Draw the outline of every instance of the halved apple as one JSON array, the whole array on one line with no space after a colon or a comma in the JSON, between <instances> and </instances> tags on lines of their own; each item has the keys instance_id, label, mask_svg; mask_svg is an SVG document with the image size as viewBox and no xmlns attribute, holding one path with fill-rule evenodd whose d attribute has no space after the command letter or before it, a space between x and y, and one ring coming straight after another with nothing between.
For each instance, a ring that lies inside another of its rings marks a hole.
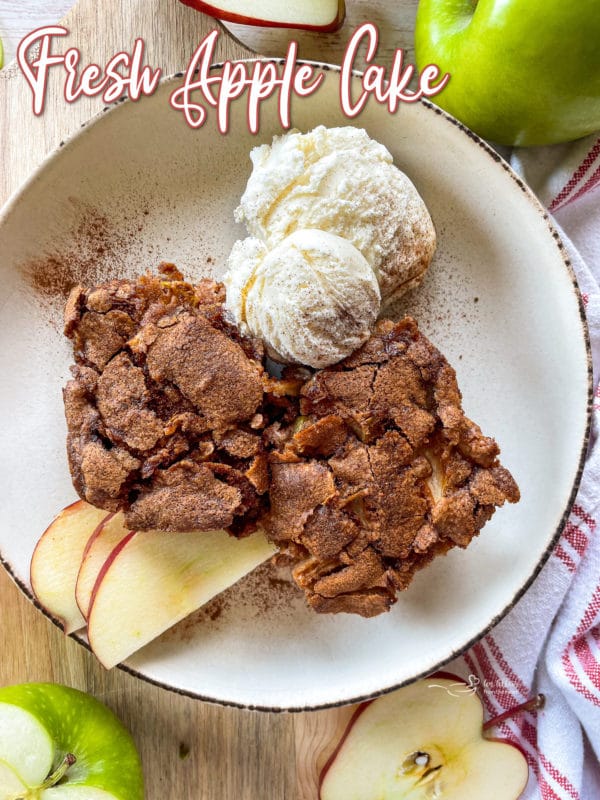
<instances>
[{"instance_id":1,"label":"halved apple","mask_svg":"<svg viewBox=\"0 0 600 800\"><path fill-rule=\"evenodd\" d=\"M90 537L107 516L106 510L97 509L81 499L61 511L42 535L33 553L30 570L30 578L33 591L40 604L52 615L61 621L66 635L78 630L86 624L75 599L75 588L83 554Z\"/></svg>"},{"instance_id":2,"label":"halved apple","mask_svg":"<svg viewBox=\"0 0 600 800\"><path fill-rule=\"evenodd\" d=\"M437 677L418 681L397 691L360 706L354 714L338 747L323 769L320 778L319 800L378 800L383 797L398 800L430 800L437 797L446 800L478 800L489 797L499 800L516 800L526 787L528 776L527 762L520 750L508 743L485 739L483 733L483 711L481 701L473 691L457 692L457 678Z\"/></svg>"},{"instance_id":3,"label":"halved apple","mask_svg":"<svg viewBox=\"0 0 600 800\"><path fill-rule=\"evenodd\" d=\"M345 7L344 0L298 0L289 3L278 0L208 0L181 0L184 4L216 18L238 23L257 26L293 28L327 32L337 30L343 22L345 15Z\"/></svg>"},{"instance_id":4,"label":"halved apple","mask_svg":"<svg viewBox=\"0 0 600 800\"><path fill-rule=\"evenodd\" d=\"M144 796L142 770L139 756L130 734L110 710L92 697L69 687L53 684L23 684L0 688L0 800L142 800Z\"/></svg>"},{"instance_id":5,"label":"halved apple","mask_svg":"<svg viewBox=\"0 0 600 800\"><path fill-rule=\"evenodd\" d=\"M93 652L106 668L113 667L237 581L276 552L262 530L239 540L221 530L204 532L167 533L155 531L135 533L118 544L102 569L93 591L88 618L88 636Z\"/></svg>"},{"instance_id":6,"label":"halved apple","mask_svg":"<svg viewBox=\"0 0 600 800\"><path fill-rule=\"evenodd\" d=\"M92 595L95 584L102 569L117 545L131 533L129 528L125 526L123 513L107 516L96 529L90 538L84 550L75 588L75 596L77 604L84 618L87 619Z\"/></svg>"}]
</instances>

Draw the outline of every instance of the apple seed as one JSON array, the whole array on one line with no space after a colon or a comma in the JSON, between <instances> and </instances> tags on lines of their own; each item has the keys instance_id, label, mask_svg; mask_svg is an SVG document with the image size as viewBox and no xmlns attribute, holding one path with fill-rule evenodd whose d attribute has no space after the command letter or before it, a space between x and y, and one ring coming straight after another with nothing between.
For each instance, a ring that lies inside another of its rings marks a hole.
<instances>
[{"instance_id":1,"label":"apple seed","mask_svg":"<svg viewBox=\"0 0 600 800\"><path fill-rule=\"evenodd\" d=\"M430 755L423 751L415 751L407 756L402 763L401 768L402 774L409 774L414 771L418 767L427 767L430 761Z\"/></svg>"}]
</instances>

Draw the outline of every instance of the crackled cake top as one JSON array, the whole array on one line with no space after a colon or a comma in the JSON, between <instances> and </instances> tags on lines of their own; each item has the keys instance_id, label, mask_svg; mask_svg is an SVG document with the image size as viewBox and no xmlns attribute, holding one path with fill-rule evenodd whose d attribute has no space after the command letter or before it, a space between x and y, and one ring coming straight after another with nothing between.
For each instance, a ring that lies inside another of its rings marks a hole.
<instances>
[{"instance_id":1,"label":"crackled cake top","mask_svg":"<svg viewBox=\"0 0 600 800\"><path fill-rule=\"evenodd\" d=\"M238 537L264 526L312 608L320 612L353 612L369 617L388 610L419 569L454 546L466 547L501 504L518 501L519 491L511 475L498 461L499 446L464 415L454 370L409 317L398 323L381 320L365 344L342 362L318 371L288 366L280 379L267 375L262 343L242 336L224 315L224 286L209 280L189 285L172 265L161 265L161 275L114 281L87 290L76 286L67 302L65 331L74 344L73 378L64 390L69 462L76 489L83 498L102 509L125 511L126 524L134 530L205 530L225 528Z\"/></svg>"},{"instance_id":2,"label":"crackled cake top","mask_svg":"<svg viewBox=\"0 0 600 800\"><path fill-rule=\"evenodd\" d=\"M65 332L73 341L76 364L64 394L68 430L68 454L75 485L83 499L108 510L125 509L127 524L135 529L190 530L228 527L237 534L252 528L263 504L262 496L267 488L267 464L261 438L263 390L262 348L258 342L241 337L222 317L223 287L207 279L192 287L172 265L161 265L161 277L143 276L136 281L116 280L89 290L77 286L72 292L65 312Z\"/></svg>"},{"instance_id":3,"label":"crackled cake top","mask_svg":"<svg viewBox=\"0 0 600 800\"><path fill-rule=\"evenodd\" d=\"M519 491L509 472L498 461L499 446L463 414L455 373L440 352L419 332L415 321L407 317L400 323L381 321L369 341L352 356L334 367L317 372L302 388L297 422L285 429L276 424L264 432L271 443L271 509L266 521L267 531L293 563L295 580L305 590L309 604L318 611L349 611L370 617L388 609L399 591L407 587L416 570L454 546L465 547L489 519L498 505L519 500Z\"/></svg>"}]
</instances>

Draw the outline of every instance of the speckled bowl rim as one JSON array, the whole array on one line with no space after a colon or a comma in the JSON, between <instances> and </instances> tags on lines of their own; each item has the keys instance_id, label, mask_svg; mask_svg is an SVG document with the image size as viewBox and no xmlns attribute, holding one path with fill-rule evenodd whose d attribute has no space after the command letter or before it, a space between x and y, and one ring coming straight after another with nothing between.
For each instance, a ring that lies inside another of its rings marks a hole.
<instances>
[{"instance_id":1,"label":"speckled bowl rim","mask_svg":"<svg viewBox=\"0 0 600 800\"><path fill-rule=\"evenodd\" d=\"M274 713L317 711L365 702L410 684L437 671L464 653L496 626L514 607L534 582L556 546L566 524L578 492L584 469L591 430L594 393L592 351L584 304L575 273L563 242L548 213L530 188L489 144L458 120L428 100L419 99L420 104L454 126L478 146L499 166L507 173L544 221L551 236L554 240L569 278L578 305L581 330L585 344L587 363L587 394L586 423L577 470L565 509L548 545L531 574L503 609L482 629L465 643L426 670L377 691L347 699L305 706L275 706L246 704L205 695L168 684L150 677L126 664L117 665L118 669L149 684L185 697L226 707ZM27 179L9 198L0 211L0 225L48 162L52 161L60 150L73 142L89 127L93 125L107 113L130 101L125 96L95 114L66 139L50 151ZM62 631L61 622L40 605L28 586L15 575L9 563L0 552L0 562L13 581L34 606ZM308 64L325 72L341 72L341 66L297 58L297 64ZM280 65L285 63L285 59L268 57L240 59L245 62L263 61ZM159 87L182 78L185 73L180 71L162 78ZM92 653L88 642L76 632L69 636ZM216 62L209 67L211 71L221 69L225 62ZM353 77L361 77L361 71L352 70Z\"/></svg>"}]
</instances>

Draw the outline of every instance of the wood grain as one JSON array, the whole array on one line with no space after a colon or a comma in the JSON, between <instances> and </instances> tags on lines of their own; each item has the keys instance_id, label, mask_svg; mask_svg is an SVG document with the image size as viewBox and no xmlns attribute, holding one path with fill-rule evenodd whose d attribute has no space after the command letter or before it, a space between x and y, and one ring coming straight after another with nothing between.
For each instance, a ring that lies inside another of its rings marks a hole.
<instances>
[{"instance_id":1,"label":"wood grain","mask_svg":"<svg viewBox=\"0 0 600 800\"><path fill-rule=\"evenodd\" d=\"M112 707L130 728L141 751L146 778L148 800L175 798L182 800L254 800L262 796L274 800L316 800L318 763L348 715L347 709L301 714L268 714L223 708L181 697L135 679L117 669L106 673L86 650L60 633L23 595L0 568L0 685L32 681L57 681L90 692ZM137 36L147 43L147 63L162 67L165 75L185 68L198 43L215 25L214 21L172 0L81 0L63 22L71 32L69 43L81 49L83 63L104 63L120 49L129 49ZM30 92L18 68L13 63L0 73L0 202L4 202L42 160L44 156L101 107L101 100L83 99L69 107L63 100L58 76L51 77L46 112L38 119L32 114ZM245 57L250 53L223 33L217 54L220 59Z\"/></svg>"}]
</instances>

